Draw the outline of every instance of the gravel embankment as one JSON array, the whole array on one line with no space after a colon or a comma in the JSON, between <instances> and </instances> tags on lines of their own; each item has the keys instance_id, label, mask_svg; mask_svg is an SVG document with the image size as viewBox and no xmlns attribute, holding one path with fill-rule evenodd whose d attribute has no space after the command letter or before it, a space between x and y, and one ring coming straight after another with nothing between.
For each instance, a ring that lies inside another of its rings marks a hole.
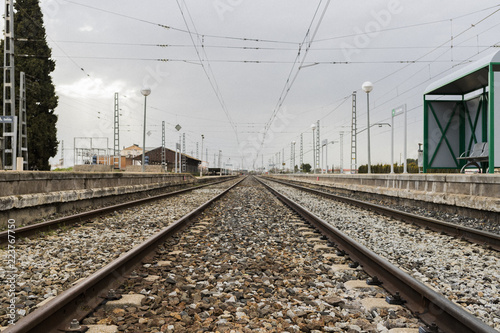
<instances>
[{"instance_id":1,"label":"gravel embankment","mask_svg":"<svg viewBox=\"0 0 500 333\"><path fill-rule=\"evenodd\" d=\"M165 243L158 251L156 256L136 271L140 278L125 281L118 292L144 295L141 305L116 308L104 305L84 320L83 324L104 323L117 326L120 332L351 332L387 332L393 328L415 328L418 332L419 322L407 309L397 306L393 309L376 309L368 310L361 304L369 298L383 298L388 294L377 286L360 289L348 289L349 280L366 280L367 276L361 269L334 270L334 264L344 264L347 258L334 255L337 249L326 246L327 241L313 238L319 238L290 211L254 180L248 179L211 208L187 231ZM323 244L325 248L318 248L318 244Z\"/></svg>"},{"instance_id":2,"label":"gravel embankment","mask_svg":"<svg viewBox=\"0 0 500 333\"><path fill-rule=\"evenodd\" d=\"M376 198L368 199L356 194L355 192L350 194L341 193L331 186L323 186L306 182L300 182L294 181L299 185L315 189L336 195L365 201L410 213L443 221L492 233L500 234L500 224L496 223L492 223L486 219L475 218L452 213L444 212L438 210L428 209L416 206L397 205L384 198Z\"/></svg>"},{"instance_id":3,"label":"gravel embankment","mask_svg":"<svg viewBox=\"0 0 500 333\"><path fill-rule=\"evenodd\" d=\"M409 272L412 276L436 289L454 302L459 304L489 325L500 331L500 253L484 247L391 219L374 213L275 183L270 181L271 186L291 199L297 202L376 253L386 258L391 262Z\"/></svg>"},{"instance_id":4,"label":"gravel embankment","mask_svg":"<svg viewBox=\"0 0 500 333\"><path fill-rule=\"evenodd\" d=\"M73 285L77 280L87 277L119 256L145 240L152 235L223 191L236 181L207 187L149 204L128 209L94 219L79 227L63 228L28 239L17 239L15 245L17 275L16 280L16 313L18 317L23 316L35 310L39 303L59 294ZM6 280L9 275L6 271L7 263L7 247L0 249L2 261L0 268L0 281L6 281L0 285L0 327L8 325L8 318L6 314L10 299L8 293L10 285Z\"/></svg>"}]
</instances>

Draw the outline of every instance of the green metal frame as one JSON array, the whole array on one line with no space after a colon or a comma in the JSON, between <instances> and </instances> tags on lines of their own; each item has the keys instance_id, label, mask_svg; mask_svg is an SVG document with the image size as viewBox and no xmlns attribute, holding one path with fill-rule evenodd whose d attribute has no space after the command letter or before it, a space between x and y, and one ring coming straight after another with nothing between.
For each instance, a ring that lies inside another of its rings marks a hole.
<instances>
[{"instance_id":1,"label":"green metal frame","mask_svg":"<svg viewBox=\"0 0 500 333\"><path fill-rule=\"evenodd\" d=\"M489 165L488 172L493 174L495 165L494 164L494 146L495 142L494 127L494 76L493 65L500 65L500 63L489 63L489 96L488 100L489 108L489 123L488 130L489 138L488 136L489 148Z\"/></svg>"},{"instance_id":2,"label":"green metal frame","mask_svg":"<svg viewBox=\"0 0 500 333\"><path fill-rule=\"evenodd\" d=\"M462 104L462 101L455 104L453 109L452 114L449 119L444 130L440 121L437 116L435 111L432 105L432 103L428 103L432 114L441 132L441 137L439 141L429 162L431 166L444 139L449 151L453 158L457 168L459 167L459 163L454 153L450 143L447 138L446 135L447 132L457 111Z\"/></svg>"},{"instance_id":3,"label":"green metal frame","mask_svg":"<svg viewBox=\"0 0 500 333\"><path fill-rule=\"evenodd\" d=\"M472 119L470 110L467 104L468 100L462 99L461 101L451 100L440 100L437 102L455 102L451 116L444 128L437 115L431 101L427 101L424 95L424 135L428 139L428 127L429 115L432 115L438 126L441 132L441 137L431 157L429 154L429 147L427 139L424 142L424 173L429 169L446 169L455 168L459 169L463 167L466 162L462 160L458 160L446 136L448 129L457 113L459 117L459 124L460 138L464 138L459 143L459 150L461 153L472 150L472 148L475 143L488 141L488 128L487 124L488 118L487 112L488 106L487 104L489 99L484 88L483 93L473 98L479 98L475 116ZM443 167L433 167L432 165L437 155L439 149L444 141L456 165L455 166ZM465 132L467 127L471 130L471 135L467 142L465 138ZM480 119L482 124L481 133L477 133L477 129Z\"/></svg>"},{"instance_id":4,"label":"green metal frame","mask_svg":"<svg viewBox=\"0 0 500 333\"><path fill-rule=\"evenodd\" d=\"M452 120L456 116L456 112L459 111L459 125L460 137L459 148L460 152L470 151L474 143L483 142L488 142L489 148L489 161L487 169L487 173L494 173L495 165L495 159L494 152L495 148L494 107L494 84L495 74L494 67L500 67L500 63L490 63L488 69L488 84L483 87L483 91L479 98L479 103L474 117L471 117L471 113L462 94L462 101L452 100L440 100L437 102L456 102L452 114L450 118L443 128L443 127L432 105L433 101L428 101L425 94L423 97L424 117L424 140L423 173L430 169L449 169L454 167L433 167L432 165L443 142L444 142L453 158L457 169L462 167L466 161L457 160L450 143L447 138L446 135ZM441 137L436 147L431 156L429 156L429 142L427 138L429 137L429 117L433 117L437 125L441 132ZM468 125L471 131L471 135L469 139L465 139L465 132ZM476 133L477 126L481 121L481 133ZM485 90L488 86L488 91Z\"/></svg>"},{"instance_id":5,"label":"green metal frame","mask_svg":"<svg viewBox=\"0 0 500 333\"><path fill-rule=\"evenodd\" d=\"M428 139L429 135L428 130L428 103L424 94L423 99L424 114L423 116L424 130L423 151L423 173L426 173L428 168L427 169L428 163Z\"/></svg>"}]
</instances>

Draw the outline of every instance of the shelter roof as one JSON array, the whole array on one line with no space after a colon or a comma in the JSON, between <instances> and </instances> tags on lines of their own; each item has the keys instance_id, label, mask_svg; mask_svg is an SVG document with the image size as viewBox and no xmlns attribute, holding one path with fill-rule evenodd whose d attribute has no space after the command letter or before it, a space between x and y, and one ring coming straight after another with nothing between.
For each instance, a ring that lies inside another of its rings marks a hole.
<instances>
[{"instance_id":1,"label":"shelter roof","mask_svg":"<svg viewBox=\"0 0 500 333\"><path fill-rule=\"evenodd\" d=\"M500 70L500 50L494 53L480 59L462 68L449 75L442 78L430 84L424 91L424 95L464 95L487 86L488 86L489 63L498 63L494 67L495 72Z\"/></svg>"}]
</instances>

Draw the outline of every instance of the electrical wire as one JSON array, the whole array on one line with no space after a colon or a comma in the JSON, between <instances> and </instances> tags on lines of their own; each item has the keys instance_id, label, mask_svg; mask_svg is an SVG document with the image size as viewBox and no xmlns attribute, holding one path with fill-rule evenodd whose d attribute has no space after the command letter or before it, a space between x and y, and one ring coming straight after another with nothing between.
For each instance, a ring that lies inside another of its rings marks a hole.
<instances>
[{"instance_id":1,"label":"electrical wire","mask_svg":"<svg viewBox=\"0 0 500 333\"><path fill-rule=\"evenodd\" d=\"M66 53L64 49L59 46L46 32L44 27L38 24L33 18L22 6L20 2L16 2L16 8L21 11L23 12L23 14L31 20L33 24L43 31L45 35L50 41L55 44L58 49L66 55L74 65L88 77L90 77L90 75L86 72L84 68L78 64L75 60ZM44 57L47 58L49 57Z\"/></svg>"},{"instance_id":2,"label":"electrical wire","mask_svg":"<svg viewBox=\"0 0 500 333\"><path fill-rule=\"evenodd\" d=\"M85 4L79 3L75 1L67 0L61 0L75 5L76 5L99 11L121 17L152 25L164 28L170 30L176 31L189 34L190 36L194 35L201 38L208 37L222 39L236 40L256 42L270 43L285 44L298 44L294 42L273 40L243 37L225 36L206 34L200 34L197 32L191 32L187 25L187 29L182 29L171 26L158 23L143 19L138 18L131 16L108 10Z\"/></svg>"},{"instance_id":3,"label":"electrical wire","mask_svg":"<svg viewBox=\"0 0 500 333\"><path fill-rule=\"evenodd\" d=\"M270 128L282 106L298 75L302 66L306 59L312 43L325 15L330 3L330 0L328 0L319 19L313 34L311 36L311 29L322 4L323 0L320 0L301 44L294 62L291 68L275 107L269 120L264 128L260 146L257 152L256 156L258 156L263 147L267 135ZM301 50L304 44L307 44L306 49L301 60ZM257 157L254 158L253 165L255 165ZM295 76L291 76L295 71ZM300 63L300 66L295 66ZM309 41L307 42L308 37Z\"/></svg>"},{"instance_id":4,"label":"electrical wire","mask_svg":"<svg viewBox=\"0 0 500 333\"><path fill-rule=\"evenodd\" d=\"M210 63L203 47L202 50L206 58L207 65L205 66L200 53L198 49L194 40L193 36L190 31L189 26L181 6L178 0L176 0L179 9L187 29L188 29L190 38L195 49L196 53L204 72L207 77L212 88L222 108L222 109L230 123L235 135L238 144L239 146L239 138L237 129L227 109L226 105L219 87L215 76L211 68ZM199 36L197 32L196 33L196 28L190 14L186 4L185 5L189 15L194 29L197 36Z\"/></svg>"}]
</instances>

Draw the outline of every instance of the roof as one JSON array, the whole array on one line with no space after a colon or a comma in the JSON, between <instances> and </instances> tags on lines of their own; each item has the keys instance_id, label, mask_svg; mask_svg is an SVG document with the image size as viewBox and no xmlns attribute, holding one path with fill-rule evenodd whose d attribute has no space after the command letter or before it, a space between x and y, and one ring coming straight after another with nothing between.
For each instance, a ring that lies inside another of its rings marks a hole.
<instances>
[{"instance_id":1,"label":"roof","mask_svg":"<svg viewBox=\"0 0 500 333\"><path fill-rule=\"evenodd\" d=\"M146 156L153 153L158 150L161 152L162 147L156 147L158 148L153 148L149 150L146 150ZM185 156L189 159L200 162L202 162L202 161L187 154L183 153L181 155ZM165 150L175 153L175 150L165 147ZM137 160L141 158L142 154L135 157L133 158L136 160Z\"/></svg>"},{"instance_id":2,"label":"roof","mask_svg":"<svg viewBox=\"0 0 500 333\"><path fill-rule=\"evenodd\" d=\"M138 146L139 145L133 144L132 146L122 149L125 150L141 150L143 149Z\"/></svg>"},{"instance_id":3,"label":"roof","mask_svg":"<svg viewBox=\"0 0 500 333\"><path fill-rule=\"evenodd\" d=\"M500 64L500 51L498 51L485 57L458 70L453 73L430 84L424 91L424 95L464 95L468 93L482 88L489 85L488 84L489 63L496 63ZM500 65L495 67L494 70L500 70Z\"/></svg>"}]
</instances>

